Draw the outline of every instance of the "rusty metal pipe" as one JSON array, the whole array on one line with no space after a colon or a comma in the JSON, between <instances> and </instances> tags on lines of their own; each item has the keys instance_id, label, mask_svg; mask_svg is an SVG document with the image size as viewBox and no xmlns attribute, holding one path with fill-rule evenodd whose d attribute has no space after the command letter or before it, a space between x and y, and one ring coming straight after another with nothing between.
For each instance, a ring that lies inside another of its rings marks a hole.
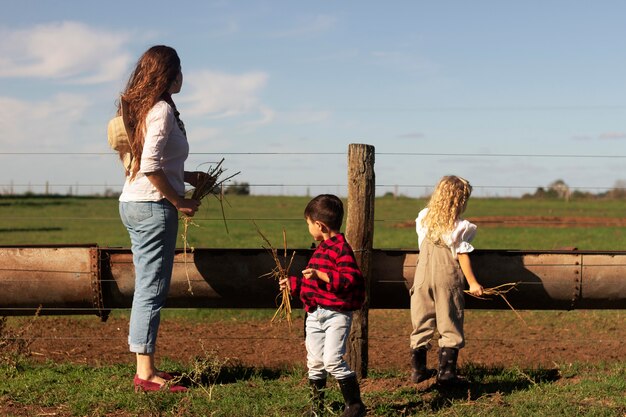
<instances>
[{"instance_id":1,"label":"rusty metal pipe","mask_svg":"<svg viewBox=\"0 0 626 417\"><path fill-rule=\"evenodd\" d=\"M130 249L87 247L38 247L0 248L0 315L33 315L41 305L41 314L96 314L105 319L108 309L130 308L134 289L134 271ZM478 250L471 255L474 269L484 287L494 287L503 283L518 282L517 289L507 294L507 298L516 309L539 309L560 310L583 309L623 309L626 305L626 252ZM264 249L197 249L189 255L177 252L167 306L177 308L274 308L278 287L275 281L262 276L274 268L273 258ZM376 250L372 250L371 292L370 308L409 308L409 293L418 256L416 251ZM488 302L467 296L466 307L470 309L509 309L508 305L498 297ZM291 273L297 273L304 268L312 251L297 249Z\"/></svg>"},{"instance_id":2,"label":"rusty metal pipe","mask_svg":"<svg viewBox=\"0 0 626 417\"><path fill-rule=\"evenodd\" d=\"M506 294L506 298L517 309L550 310L594 309L626 309L626 252L566 251L479 250L471 254L473 269L483 287L490 288L507 283L518 283L516 289ZM400 291L411 287L418 257L417 251L381 251L374 252L374 269L371 274L377 278L371 282L372 304L377 308L408 308L409 302L408 295ZM488 302L470 296L466 298L466 309L504 309L511 308L498 296Z\"/></svg>"},{"instance_id":3,"label":"rusty metal pipe","mask_svg":"<svg viewBox=\"0 0 626 417\"><path fill-rule=\"evenodd\" d=\"M94 314L104 317L103 299L100 286L102 277L100 267L99 249L95 246L85 247L74 246L62 247L37 246L39 247L0 247L0 315L33 315L40 309L40 314Z\"/></svg>"}]
</instances>

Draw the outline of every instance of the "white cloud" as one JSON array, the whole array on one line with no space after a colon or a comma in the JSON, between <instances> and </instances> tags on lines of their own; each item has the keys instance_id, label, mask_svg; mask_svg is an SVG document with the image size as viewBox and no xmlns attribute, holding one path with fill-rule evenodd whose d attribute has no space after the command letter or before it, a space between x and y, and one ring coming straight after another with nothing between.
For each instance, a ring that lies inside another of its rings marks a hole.
<instances>
[{"instance_id":1,"label":"white cloud","mask_svg":"<svg viewBox=\"0 0 626 417\"><path fill-rule=\"evenodd\" d=\"M292 111L282 112L279 115L280 122L287 124L299 125L306 124L315 124L322 123L328 121L331 117L332 113L330 111L320 110L296 110Z\"/></svg>"},{"instance_id":2,"label":"white cloud","mask_svg":"<svg viewBox=\"0 0 626 417\"><path fill-rule=\"evenodd\" d=\"M423 133L419 132L410 132L404 134L398 135L398 138L405 139L424 139L425 137L425 135Z\"/></svg>"},{"instance_id":3,"label":"white cloud","mask_svg":"<svg viewBox=\"0 0 626 417\"><path fill-rule=\"evenodd\" d=\"M600 140L601 139L626 139L626 132L618 132L614 131L616 132L606 132L599 135Z\"/></svg>"},{"instance_id":4,"label":"white cloud","mask_svg":"<svg viewBox=\"0 0 626 417\"><path fill-rule=\"evenodd\" d=\"M192 128L194 127L185 126L190 138L190 141L194 140L199 141L204 141L208 139L213 139L221 134L221 129L213 127L205 127L207 126Z\"/></svg>"},{"instance_id":5,"label":"white cloud","mask_svg":"<svg viewBox=\"0 0 626 417\"><path fill-rule=\"evenodd\" d=\"M0 77L29 78L53 78L81 84L92 84L120 80L124 75L133 57L122 49L131 40L128 33L99 30L78 22L56 22L36 26L26 29L14 30L0 29L0 38L4 39L0 45Z\"/></svg>"},{"instance_id":6,"label":"white cloud","mask_svg":"<svg viewBox=\"0 0 626 417\"><path fill-rule=\"evenodd\" d=\"M71 138L76 137L75 130L84 116L90 103L86 97L72 94L59 94L49 100L34 102L5 97L0 97L0 147L5 151L23 151L34 152L53 149L58 150L71 143ZM102 139L104 144L106 139Z\"/></svg>"},{"instance_id":7,"label":"white cloud","mask_svg":"<svg viewBox=\"0 0 626 417\"><path fill-rule=\"evenodd\" d=\"M265 125L271 123L275 118L276 114L274 110L266 106L262 105L258 109L259 115L260 113L260 118L246 123L249 126L254 126Z\"/></svg>"},{"instance_id":8,"label":"white cloud","mask_svg":"<svg viewBox=\"0 0 626 417\"><path fill-rule=\"evenodd\" d=\"M587 141L599 139L600 140L617 140L626 139L626 132L612 131L614 132L606 132L595 135L583 134L576 135L571 138L575 140Z\"/></svg>"},{"instance_id":9,"label":"white cloud","mask_svg":"<svg viewBox=\"0 0 626 417\"><path fill-rule=\"evenodd\" d=\"M225 118L239 116L255 116L259 118L255 123L270 123L273 118L273 111L261 102L258 96L261 90L266 86L268 77L266 73L260 72L253 72L240 75L235 75L212 71L202 71L185 74L183 96L180 101L185 104L185 115L194 116L208 115L213 118Z\"/></svg>"}]
</instances>

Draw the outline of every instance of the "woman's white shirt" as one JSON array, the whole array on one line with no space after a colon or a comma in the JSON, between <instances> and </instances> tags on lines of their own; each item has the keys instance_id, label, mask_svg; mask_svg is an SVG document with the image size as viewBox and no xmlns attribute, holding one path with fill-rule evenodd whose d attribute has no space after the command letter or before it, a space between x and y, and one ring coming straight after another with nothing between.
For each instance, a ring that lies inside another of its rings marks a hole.
<instances>
[{"instance_id":1,"label":"woman's white shirt","mask_svg":"<svg viewBox=\"0 0 626 417\"><path fill-rule=\"evenodd\" d=\"M172 107L164 101L158 101L146 115L146 130L143 151L141 157L140 169L133 181L128 175L119 201L159 201L165 197L152 185L145 174L162 170L170 183L179 196L183 196L185 192L184 173L184 163L188 157L189 147L187 139L177 124Z\"/></svg>"},{"instance_id":2,"label":"woman's white shirt","mask_svg":"<svg viewBox=\"0 0 626 417\"><path fill-rule=\"evenodd\" d=\"M467 253L471 252L475 249L470 243L474 238L477 230L477 226L466 220L462 219L458 219L455 223L454 229L441 237L443 241L450 249L454 258L456 259L458 253ZM428 211L428 207L421 210L416 219L416 230L418 237L418 244L420 247L428 232L428 228L423 225L423 221Z\"/></svg>"}]
</instances>

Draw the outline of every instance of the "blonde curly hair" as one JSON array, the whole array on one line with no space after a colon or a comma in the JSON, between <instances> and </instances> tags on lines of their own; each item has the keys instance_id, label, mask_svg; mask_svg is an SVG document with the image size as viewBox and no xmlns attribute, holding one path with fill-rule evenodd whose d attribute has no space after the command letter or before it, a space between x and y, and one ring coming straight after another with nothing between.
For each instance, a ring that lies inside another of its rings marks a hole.
<instances>
[{"instance_id":1,"label":"blonde curly hair","mask_svg":"<svg viewBox=\"0 0 626 417\"><path fill-rule=\"evenodd\" d=\"M442 236L451 232L454 228L456 222L467 207L467 203L472 191L472 188L468 181L458 176L444 176L439 182L430 198L428 205L428 211L423 220L423 225L428 228L427 236L435 245L444 245Z\"/></svg>"}]
</instances>

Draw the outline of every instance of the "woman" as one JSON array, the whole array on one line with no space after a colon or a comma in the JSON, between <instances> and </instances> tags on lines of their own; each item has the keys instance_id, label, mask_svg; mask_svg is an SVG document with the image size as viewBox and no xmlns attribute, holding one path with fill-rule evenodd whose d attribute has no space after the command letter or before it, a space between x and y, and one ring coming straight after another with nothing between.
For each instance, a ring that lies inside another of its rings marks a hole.
<instances>
[{"instance_id":1,"label":"woman","mask_svg":"<svg viewBox=\"0 0 626 417\"><path fill-rule=\"evenodd\" d=\"M160 45L151 47L140 58L121 97L124 102L133 157L120 198L120 216L130 235L135 271L135 287L130 320L129 341L130 351L136 353L137 369L134 381L135 391L152 391L167 389L172 392L185 391L185 387L165 385L172 376L156 369L154 356L161 310L166 299L170 283L178 231L178 212L192 217L201 205L199 201L184 198L185 182L195 186L205 173L184 171L184 163L188 155L189 148L184 127L171 95L180 92L183 80L179 56L173 48Z\"/></svg>"}]
</instances>

